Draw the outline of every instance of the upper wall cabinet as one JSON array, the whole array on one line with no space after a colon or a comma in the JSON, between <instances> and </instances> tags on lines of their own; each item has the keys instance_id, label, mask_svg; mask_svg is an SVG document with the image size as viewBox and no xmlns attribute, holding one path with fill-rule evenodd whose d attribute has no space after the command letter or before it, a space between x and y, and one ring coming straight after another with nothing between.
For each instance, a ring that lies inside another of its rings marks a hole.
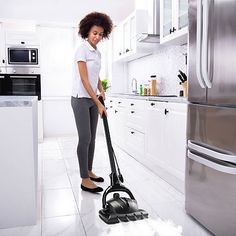
<instances>
[{"instance_id":1,"label":"upper wall cabinet","mask_svg":"<svg viewBox=\"0 0 236 236\"><path fill-rule=\"evenodd\" d=\"M5 36L6 44L15 45L39 45L39 40L37 34L37 32L19 31L7 31Z\"/></svg>"},{"instance_id":2,"label":"upper wall cabinet","mask_svg":"<svg viewBox=\"0 0 236 236\"><path fill-rule=\"evenodd\" d=\"M161 44L171 44L175 45L188 43L187 42L188 22L188 0L161 0L160 3L160 25L161 23L160 32L160 40Z\"/></svg>"},{"instance_id":3,"label":"upper wall cabinet","mask_svg":"<svg viewBox=\"0 0 236 236\"><path fill-rule=\"evenodd\" d=\"M148 43L139 42L138 39L140 34L148 31L148 14L147 10L142 10L137 9L114 29L113 36L113 61L130 61L146 55L151 54L153 44L152 46Z\"/></svg>"}]
</instances>

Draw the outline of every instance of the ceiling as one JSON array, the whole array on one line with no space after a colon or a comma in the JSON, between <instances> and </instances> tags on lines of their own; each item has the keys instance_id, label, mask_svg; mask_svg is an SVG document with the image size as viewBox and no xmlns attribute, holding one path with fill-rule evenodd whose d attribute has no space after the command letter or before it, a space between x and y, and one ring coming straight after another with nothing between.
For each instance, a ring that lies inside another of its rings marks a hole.
<instances>
[{"instance_id":1,"label":"ceiling","mask_svg":"<svg viewBox=\"0 0 236 236\"><path fill-rule=\"evenodd\" d=\"M66 23L77 25L80 20L88 13L95 11L103 12L109 15L112 19L115 24L119 23L122 20L126 17L134 10L135 6L135 0L16 0L0 0L0 17L3 18L12 19L33 20L39 23L51 22Z\"/></svg>"}]
</instances>

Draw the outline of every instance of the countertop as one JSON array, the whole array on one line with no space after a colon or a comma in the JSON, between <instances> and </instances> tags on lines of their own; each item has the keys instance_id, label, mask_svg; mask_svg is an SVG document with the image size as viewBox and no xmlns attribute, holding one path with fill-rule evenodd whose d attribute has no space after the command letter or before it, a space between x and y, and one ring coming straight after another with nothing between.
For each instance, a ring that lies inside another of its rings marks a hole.
<instances>
[{"instance_id":1,"label":"countertop","mask_svg":"<svg viewBox=\"0 0 236 236\"><path fill-rule=\"evenodd\" d=\"M138 99L150 101L155 101L170 102L183 103L187 103L187 97L167 96L169 95L152 96L141 96L133 94L123 93L107 93L106 95L110 97L128 98L129 99Z\"/></svg>"},{"instance_id":2,"label":"countertop","mask_svg":"<svg viewBox=\"0 0 236 236\"><path fill-rule=\"evenodd\" d=\"M31 107L36 100L37 102L37 96L0 96L0 107Z\"/></svg>"}]
</instances>

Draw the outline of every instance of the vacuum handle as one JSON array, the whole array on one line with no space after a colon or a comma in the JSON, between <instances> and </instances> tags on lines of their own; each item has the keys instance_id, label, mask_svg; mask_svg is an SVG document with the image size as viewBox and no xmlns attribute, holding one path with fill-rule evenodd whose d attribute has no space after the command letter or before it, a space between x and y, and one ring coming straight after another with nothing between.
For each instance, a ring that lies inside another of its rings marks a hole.
<instances>
[{"instance_id":1,"label":"vacuum handle","mask_svg":"<svg viewBox=\"0 0 236 236\"><path fill-rule=\"evenodd\" d=\"M109 129L107 117L103 112L102 116L104 127L104 128L106 139L108 151L110 163L112 173L116 173L117 176L117 172L115 163L113 153L113 149L112 145L111 140ZM102 96L99 96L98 98L101 103L105 106L105 104Z\"/></svg>"},{"instance_id":2,"label":"vacuum handle","mask_svg":"<svg viewBox=\"0 0 236 236\"><path fill-rule=\"evenodd\" d=\"M106 208L106 202L107 202L106 198L109 193L122 192L123 192L127 193L132 200L136 200L135 199L133 195L130 190L123 185L113 185L115 186L110 186L105 190L103 195L102 202L103 208Z\"/></svg>"},{"instance_id":3,"label":"vacuum handle","mask_svg":"<svg viewBox=\"0 0 236 236\"><path fill-rule=\"evenodd\" d=\"M102 104L105 108L105 104L102 96L99 96L98 99ZM101 117L104 118L104 116L106 116L104 113L104 111Z\"/></svg>"}]
</instances>

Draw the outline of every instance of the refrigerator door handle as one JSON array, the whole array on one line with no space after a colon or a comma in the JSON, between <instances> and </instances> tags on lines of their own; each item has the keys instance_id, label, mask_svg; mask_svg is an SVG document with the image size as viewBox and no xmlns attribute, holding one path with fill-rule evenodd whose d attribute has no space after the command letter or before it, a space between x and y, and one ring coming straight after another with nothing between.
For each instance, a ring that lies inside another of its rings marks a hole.
<instances>
[{"instance_id":1,"label":"refrigerator door handle","mask_svg":"<svg viewBox=\"0 0 236 236\"><path fill-rule=\"evenodd\" d=\"M203 78L202 71L202 61L201 63L202 57L202 0L198 0L200 1L197 1L197 27L196 38L197 36L196 43L196 73L199 84L202 88L206 88L206 85Z\"/></svg>"},{"instance_id":2,"label":"refrigerator door handle","mask_svg":"<svg viewBox=\"0 0 236 236\"><path fill-rule=\"evenodd\" d=\"M233 166L227 163L224 163L224 165L219 164L209 160L201 157L197 155L192 153L188 150L188 158L189 158L201 164L213 169L224 173L236 175L236 167L231 167Z\"/></svg>"},{"instance_id":3,"label":"refrigerator door handle","mask_svg":"<svg viewBox=\"0 0 236 236\"><path fill-rule=\"evenodd\" d=\"M203 20L202 39L202 72L204 81L207 87L210 88L212 87L212 84L209 78L208 63L208 34L209 16L209 1L212 1L210 0L205 0L202 2L203 16Z\"/></svg>"},{"instance_id":4,"label":"refrigerator door handle","mask_svg":"<svg viewBox=\"0 0 236 236\"><path fill-rule=\"evenodd\" d=\"M215 151L194 143L192 141L188 140L188 147L193 150L198 152L209 156L219 160L233 162L231 163L236 163L236 156L234 155L227 154Z\"/></svg>"}]
</instances>

